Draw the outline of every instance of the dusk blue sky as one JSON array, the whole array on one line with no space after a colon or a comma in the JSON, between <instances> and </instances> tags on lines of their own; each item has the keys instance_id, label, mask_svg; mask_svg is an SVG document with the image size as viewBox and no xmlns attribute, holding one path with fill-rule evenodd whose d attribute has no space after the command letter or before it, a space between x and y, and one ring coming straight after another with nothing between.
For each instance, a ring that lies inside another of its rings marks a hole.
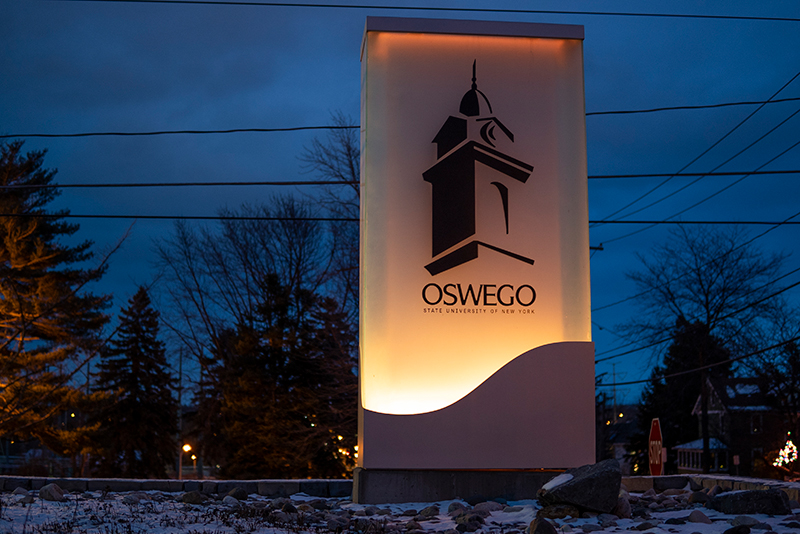
<instances>
[{"instance_id":1,"label":"dusk blue sky","mask_svg":"<svg viewBox=\"0 0 800 534\"><path fill-rule=\"evenodd\" d=\"M523 14L229 5L195 5L57 0L0 0L0 134L295 127L330 124L330 114L341 111L358 123L360 96L360 46L366 16L457 18L576 24L584 26L586 112L629 110L767 100L800 71L800 22L572 14ZM310 179L298 159L303 147L322 132L26 139L26 149L48 148L47 167L58 168L58 183L202 181L249 181ZM639 114L587 116L589 175L678 172L758 107L748 105ZM76 214L213 215L222 207L234 208L278 192L276 188L229 187L193 189L65 189L54 207L66 207ZM376 0L380 5L461 7L800 18L797 0L751 1L468 1ZM800 211L798 174L751 176L678 217L688 221L780 221ZM686 171L711 171L787 118L787 123L718 170L751 172L800 140L800 116L788 117L800 109L800 100L768 105ZM591 255L592 307L603 307L636 292L624 274L638 267L636 255L665 240L670 226L663 224L624 238L642 226L609 224L591 228L591 245L605 248ZM151 241L170 234L173 222L138 220L97 291L113 293L115 313L141 285L153 280ZM648 205L694 180L678 177L613 218L626 215L633 220L667 220L741 177L708 177L655 205ZM589 181L589 219L602 220L653 188L664 178ZM612 355L614 347L623 344L611 331L629 318L635 309L628 302L593 313L597 354ZM94 240L100 254L123 236L132 220L80 220L80 237ZM797 226L782 226L756 242L763 250L788 252L787 271L799 267ZM634 380L648 376L651 350L598 364L597 373L616 371L618 380ZM772 162L762 170L800 170L800 146ZM800 77L774 98L800 98ZM636 401L639 387L627 387L627 401ZM753 236L767 227L749 227ZM785 296L797 302L798 290Z\"/></svg>"}]
</instances>

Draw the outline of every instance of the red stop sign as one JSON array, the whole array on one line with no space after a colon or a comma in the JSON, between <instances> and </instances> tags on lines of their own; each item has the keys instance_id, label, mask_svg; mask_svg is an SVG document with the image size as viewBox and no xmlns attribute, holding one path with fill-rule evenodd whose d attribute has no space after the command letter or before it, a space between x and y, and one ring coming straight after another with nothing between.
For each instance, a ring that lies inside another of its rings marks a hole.
<instances>
[{"instance_id":1,"label":"red stop sign","mask_svg":"<svg viewBox=\"0 0 800 534\"><path fill-rule=\"evenodd\" d=\"M650 472L652 476L660 476L663 472L662 450L663 442L659 419L655 417L652 421L649 437L649 462Z\"/></svg>"}]
</instances>

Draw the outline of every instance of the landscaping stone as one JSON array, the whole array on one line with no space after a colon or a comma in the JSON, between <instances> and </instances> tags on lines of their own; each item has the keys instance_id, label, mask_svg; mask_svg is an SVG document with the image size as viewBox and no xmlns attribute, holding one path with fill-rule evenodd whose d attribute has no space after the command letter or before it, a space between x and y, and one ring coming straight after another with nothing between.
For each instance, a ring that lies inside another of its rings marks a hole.
<instances>
[{"instance_id":1,"label":"landscaping stone","mask_svg":"<svg viewBox=\"0 0 800 534\"><path fill-rule=\"evenodd\" d=\"M701 511L699 510L693 510L688 517L688 521L694 523L711 524L712 520Z\"/></svg>"},{"instance_id":2,"label":"landscaping stone","mask_svg":"<svg viewBox=\"0 0 800 534\"><path fill-rule=\"evenodd\" d=\"M568 517L580 518L581 512L576 506L563 504L558 504L554 505L546 506L537 511L537 517L549 519L562 519Z\"/></svg>"},{"instance_id":3,"label":"landscaping stone","mask_svg":"<svg viewBox=\"0 0 800 534\"><path fill-rule=\"evenodd\" d=\"M611 512L617 505L621 479L621 473L618 461L611 459L601 462L567 470L564 474L558 476L566 479L562 482L550 488L547 484L538 492L538 499L543 506L558 504L570 504L580 508L600 512ZM565 475L572 475L567 480Z\"/></svg>"},{"instance_id":4,"label":"landscaping stone","mask_svg":"<svg viewBox=\"0 0 800 534\"><path fill-rule=\"evenodd\" d=\"M750 490L722 493L710 499L706 506L711 509L730 515L755 514L780 515L787 515L791 513L788 496L785 492L773 488L765 490Z\"/></svg>"},{"instance_id":5,"label":"landscaping stone","mask_svg":"<svg viewBox=\"0 0 800 534\"><path fill-rule=\"evenodd\" d=\"M64 493L62 489L55 483L51 483L44 486L39 490L39 497L44 500L48 501L61 502L65 501Z\"/></svg>"},{"instance_id":6,"label":"landscaping stone","mask_svg":"<svg viewBox=\"0 0 800 534\"><path fill-rule=\"evenodd\" d=\"M557 534L556 528L546 519L538 517L532 521L529 527L529 534Z\"/></svg>"},{"instance_id":7,"label":"landscaping stone","mask_svg":"<svg viewBox=\"0 0 800 534\"><path fill-rule=\"evenodd\" d=\"M198 491L185 492L181 498L181 502L188 504L203 504L208 500L207 497Z\"/></svg>"}]
</instances>

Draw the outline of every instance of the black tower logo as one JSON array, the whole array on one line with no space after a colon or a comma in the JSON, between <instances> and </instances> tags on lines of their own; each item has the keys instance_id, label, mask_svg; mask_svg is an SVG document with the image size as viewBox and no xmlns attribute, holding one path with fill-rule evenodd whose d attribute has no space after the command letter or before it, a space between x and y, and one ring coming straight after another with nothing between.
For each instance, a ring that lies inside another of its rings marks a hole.
<instances>
[{"instance_id":1,"label":"black tower logo","mask_svg":"<svg viewBox=\"0 0 800 534\"><path fill-rule=\"evenodd\" d=\"M509 140L514 141L513 133L494 116L488 98L476 86L476 63L473 62L472 88L462 97L459 110L462 117L449 116L433 140L437 147L437 163L423 173L423 179L432 184L432 262L425 266L432 276L477 258L481 247L503 254L532 265L534 260L476 239L476 164L481 163L499 172L505 177L525 183L533 171L532 166L498 151L495 144L497 130ZM501 180L491 182L497 189L505 220L505 231L509 234L509 189Z\"/></svg>"}]
</instances>

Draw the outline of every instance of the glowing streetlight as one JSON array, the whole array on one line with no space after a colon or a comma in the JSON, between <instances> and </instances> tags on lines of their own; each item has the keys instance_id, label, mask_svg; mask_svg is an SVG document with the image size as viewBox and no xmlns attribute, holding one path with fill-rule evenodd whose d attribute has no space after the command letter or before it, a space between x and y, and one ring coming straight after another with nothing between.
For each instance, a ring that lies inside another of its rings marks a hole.
<instances>
[{"instance_id":1,"label":"glowing streetlight","mask_svg":"<svg viewBox=\"0 0 800 534\"><path fill-rule=\"evenodd\" d=\"M193 449L189 443L183 445L179 453L178 466L178 480L182 480L182 461L183 453L185 452L187 453Z\"/></svg>"}]
</instances>

